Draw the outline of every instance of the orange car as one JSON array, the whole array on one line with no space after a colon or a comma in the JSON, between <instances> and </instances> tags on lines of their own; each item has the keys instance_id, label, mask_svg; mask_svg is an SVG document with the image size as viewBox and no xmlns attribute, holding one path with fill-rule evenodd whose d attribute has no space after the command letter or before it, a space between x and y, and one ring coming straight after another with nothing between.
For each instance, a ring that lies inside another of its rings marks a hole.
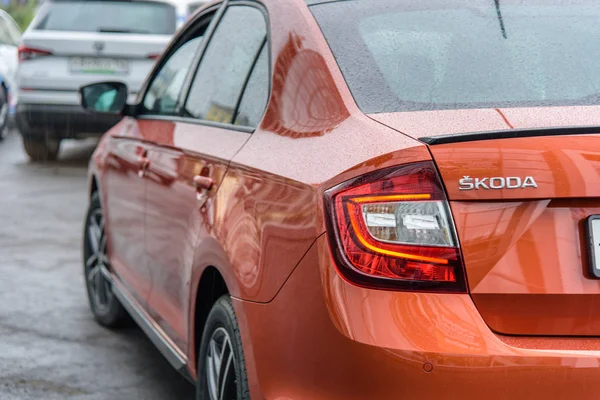
<instances>
[{"instance_id":1,"label":"orange car","mask_svg":"<svg viewBox=\"0 0 600 400\"><path fill-rule=\"evenodd\" d=\"M232 0L207 4L181 29L156 65L134 104L128 103L125 85L116 81L93 84L80 89L84 108L125 117L103 137L90 163L90 202L84 241L85 272L91 308L98 322L112 328L129 312L174 366L197 385L197 399L336 400L459 399L597 399L600 394L600 111L600 49L599 10L594 1L450 0L309 0Z\"/></svg>"}]
</instances>

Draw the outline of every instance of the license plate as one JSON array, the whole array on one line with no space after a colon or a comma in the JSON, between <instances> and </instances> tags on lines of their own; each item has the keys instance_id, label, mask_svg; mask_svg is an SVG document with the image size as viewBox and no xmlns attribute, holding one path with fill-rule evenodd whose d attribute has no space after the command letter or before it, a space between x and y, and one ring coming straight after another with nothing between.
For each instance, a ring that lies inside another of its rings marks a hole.
<instances>
[{"instance_id":1,"label":"license plate","mask_svg":"<svg viewBox=\"0 0 600 400\"><path fill-rule=\"evenodd\" d=\"M96 74L117 75L125 75L129 73L129 67L130 65L129 60L122 59L108 58L80 57L72 57L70 60L70 70L74 73Z\"/></svg>"},{"instance_id":2,"label":"license plate","mask_svg":"<svg viewBox=\"0 0 600 400\"><path fill-rule=\"evenodd\" d=\"M600 278L600 215L593 215L587 218L587 223L589 262L589 269L590 273L593 277Z\"/></svg>"}]
</instances>

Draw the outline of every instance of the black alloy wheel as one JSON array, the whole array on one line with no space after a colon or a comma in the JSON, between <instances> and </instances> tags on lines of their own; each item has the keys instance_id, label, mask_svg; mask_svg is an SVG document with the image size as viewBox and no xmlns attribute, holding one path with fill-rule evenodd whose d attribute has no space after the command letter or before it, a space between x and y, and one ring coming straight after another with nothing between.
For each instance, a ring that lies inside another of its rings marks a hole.
<instances>
[{"instance_id":1,"label":"black alloy wheel","mask_svg":"<svg viewBox=\"0 0 600 400\"><path fill-rule=\"evenodd\" d=\"M202 337L198 359L198 378L196 388L197 392L196 400L249 400L250 396L248 387L245 363L237 319L229 296L224 296L216 301L208 317Z\"/></svg>"},{"instance_id":2,"label":"black alloy wheel","mask_svg":"<svg viewBox=\"0 0 600 400\"><path fill-rule=\"evenodd\" d=\"M119 301L113 294L109 263L106 250L106 236L104 226L104 218L98 192L92 195L86 219L83 248L84 266L84 274L90 307L94 316L99 323L107 327L115 327L124 321L126 313Z\"/></svg>"}]
</instances>

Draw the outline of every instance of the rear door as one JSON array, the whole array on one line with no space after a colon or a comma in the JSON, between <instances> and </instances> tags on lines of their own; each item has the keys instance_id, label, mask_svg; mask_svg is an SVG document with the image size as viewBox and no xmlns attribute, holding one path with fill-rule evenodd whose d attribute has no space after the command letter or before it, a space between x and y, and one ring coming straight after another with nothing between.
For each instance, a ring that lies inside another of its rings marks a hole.
<instances>
[{"instance_id":1,"label":"rear door","mask_svg":"<svg viewBox=\"0 0 600 400\"><path fill-rule=\"evenodd\" d=\"M152 287L152 282L148 267L148 256L146 252L146 220L144 212L148 182L156 182L167 187L171 186L178 177L157 173L156 167L150 172L149 151L152 147L151 143L171 143L174 137L175 123L171 118L175 115L176 102L181 93L184 80L202 41L201 33L183 37L172 47L171 54L158 70L149 85L143 102L142 113L138 118L127 118L117 126L108 140L109 152L105 175L107 191L111 193L107 197L107 210L109 227L111 235L108 247L113 268L142 306L147 307Z\"/></svg>"},{"instance_id":2,"label":"rear door","mask_svg":"<svg viewBox=\"0 0 600 400\"><path fill-rule=\"evenodd\" d=\"M139 121L150 130L169 132L172 126L172 135L162 134L155 138L148 154L150 162L147 178L146 219L146 246L153 287L149 303L154 318L180 348L186 348L187 341L191 272L197 247L211 242L211 226L216 210L215 195L233 157L249 138L264 110L268 93L268 60L266 42L266 19L261 9L234 3L227 8L207 43L197 70L189 78L189 92L177 116L166 121L155 122L155 116L147 115L148 121ZM246 93L259 91L261 95L252 97L252 101L243 101L242 96L246 87ZM257 79L264 83L257 89ZM154 129L159 125L167 128Z\"/></svg>"},{"instance_id":3,"label":"rear door","mask_svg":"<svg viewBox=\"0 0 600 400\"><path fill-rule=\"evenodd\" d=\"M44 4L30 27L23 36L22 40L20 77L21 87L29 90L74 92L81 86L88 83L109 78L125 82L133 93L138 91L156 59L166 46L176 28L176 13L174 7L166 3L151 1L94 1L68 0L49 2Z\"/></svg>"},{"instance_id":4,"label":"rear door","mask_svg":"<svg viewBox=\"0 0 600 400\"><path fill-rule=\"evenodd\" d=\"M600 336L600 280L594 276L592 256L600 251L600 234L591 239L587 232L588 218L600 214L600 128L585 135L560 135L560 128L540 137L541 131L535 131L536 137L519 137L478 141L475 134L472 141L432 145L431 150L443 178L449 197L463 253L471 295L483 318L492 330L501 334L520 335Z\"/></svg>"}]
</instances>

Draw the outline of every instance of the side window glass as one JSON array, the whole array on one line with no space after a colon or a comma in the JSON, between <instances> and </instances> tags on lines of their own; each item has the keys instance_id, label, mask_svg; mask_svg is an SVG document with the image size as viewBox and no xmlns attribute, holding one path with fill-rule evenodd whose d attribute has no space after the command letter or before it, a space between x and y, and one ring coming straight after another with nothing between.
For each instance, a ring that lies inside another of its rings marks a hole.
<instances>
[{"instance_id":1,"label":"side window glass","mask_svg":"<svg viewBox=\"0 0 600 400\"><path fill-rule=\"evenodd\" d=\"M235 125L257 127L263 116L268 99L269 91L269 84L268 45L265 44L257 60L249 79L240 103L239 109L234 121Z\"/></svg>"},{"instance_id":2,"label":"side window glass","mask_svg":"<svg viewBox=\"0 0 600 400\"><path fill-rule=\"evenodd\" d=\"M161 115L175 115L177 112L177 102L180 96L184 81L192 63L193 59L202 39L202 35L191 39L186 42L175 51L162 67L150 85L143 102L146 114Z\"/></svg>"},{"instance_id":3,"label":"side window glass","mask_svg":"<svg viewBox=\"0 0 600 400\"><path fill-rule=\"evenodd\" d=\"M225 123L232 123L237 104L247 78L266 37L266 23L264 15L258 9L247 6L230 6L225 13L209 43L193 81L184 110L185 116L211 121Z\"/></svg>"}]
</instances>

